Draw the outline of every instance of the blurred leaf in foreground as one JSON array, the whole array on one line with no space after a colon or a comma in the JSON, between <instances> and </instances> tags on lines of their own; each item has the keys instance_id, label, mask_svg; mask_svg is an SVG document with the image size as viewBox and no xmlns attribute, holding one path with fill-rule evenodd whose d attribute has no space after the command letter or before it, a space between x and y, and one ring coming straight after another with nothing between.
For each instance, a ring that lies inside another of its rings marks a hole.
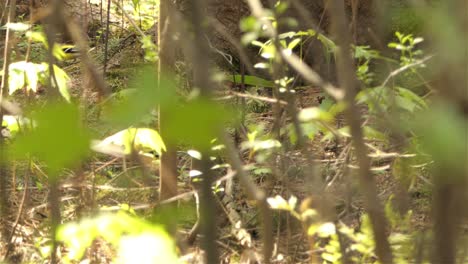
<instances>
[{"instance_id":1,"label":"blurred leaf in foreground","mask_svg":"<svg viewBox=\"0 0 468 264\"><path fill-rule=\"evenodd\" d=\"M75 105L64 103L49 103L44 108L38 109L31 115L32 119L38 125L31 132L20 135L14 143L12 147L12 153L15 158L24 158L29 154L35 156L45 162L53 176L60 169L73 166L77 164L88 154L90 137L88 131L82 127L78 109Z\"/></svg>"},{"instance_id":2,"label":"blurred leaf in foreground","mask_svg":"<svg viewBox=\"0 0 468 264\"><path fill-rule=\"evenodd\" d=\"M445 170L447 177L458 175L464 175L468 156L467 149L467 144L468 140L466 130L468 124L466 120L457 112L453 106L446 104L436 104L428 110L420 114L414 125L417 134L421 136L422 145L424 150L433 157L436 165L440 169ZM444 180L451 180L449 178Z\"/></svg>"},{"instance_id":3,"label":"blurred leaf in foreground","mask_svg":"<svg viewBox=\"0 0 468 264\"><path fill-rule=\"evenodd\" d=\"M116 214L106 214L93 218L84 219L76 223L69 223L61 226L58 231L57 235L57 239L64 242L68 249L68 254L64 259L68 261L81 259L87 249L91 246L93 241L98 238L102 238L116 248L119 252L117 258L114 263L130 264L131 263L177 263L177 256L175 250L175 244L171 237L167 234L161 226L151 224L134 216L131 216L125 212L121 211Z\"/></svg>"},{"instance_id":4,"label":"blurred leaf in foreground","mask_svg":"<svg viewBox=\"0 0 468 264\"><path fill-rule=\"evenodd\" d=\"M210 141L218 136L221 130L226 126L228 121L233 119L233 114L223 106L207 100L199 99L187 103L187 104L180 107L171 106L165 108L166 113L166 124L169 138L163 140L175 142L182 141L201 149L205 149L211 146Z\"/></svg>"},{"instance_id":5,"label":"blurred leaf in foreground","mask_svg":"<svg viewBox=\"0 0 468 264\"><path fill-rule=\"evenodd\" d=\"M156 70L152 67L148 67L143 69L133 81L129 90L125 93L120 92L121 101L114 98L106 101L104 105L105 109L104 109L106 120L112 124L121 127L128 127L134 125L146 118L159 104L163 107L175 105L176 95L176 87L172 76L168 75L165 75L159 80L156 74ZM160 87L158 90L158 84L159 83Z\"/></svg>"}]
</instances>

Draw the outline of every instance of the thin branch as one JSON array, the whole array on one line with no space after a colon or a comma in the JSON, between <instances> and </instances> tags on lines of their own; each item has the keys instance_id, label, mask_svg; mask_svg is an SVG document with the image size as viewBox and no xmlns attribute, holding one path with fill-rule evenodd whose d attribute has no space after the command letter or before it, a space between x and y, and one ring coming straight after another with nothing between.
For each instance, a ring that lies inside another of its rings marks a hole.
<instances>
[{"instance_id":1,"label":"thin branch","mask_svg":"<svg viewBox=\"0 0 468 264\"><path fill-rule=\"evenodd\" d=\"M407 70L412 68L423 64L434 57L434 55L429 55L420 60L418 60L412 63L401 67L391 72L384 81L381 85L381 87L385 87L390 80L401 73Z\"/></svg>"},{"instance_id":2,"label":"thin branch","mask_svg":"<svg viewBox=\"0 0 468 264\"><path fill-rule=\"evenodd\" d=\"M210 65L208 59L208 55L209 48L205 37L206 31L204 27L206 20L206 4L204 0L192 0L190 6L192 13L190 20L194 35L191 52L192 63L194 64L193 69L193 80L195 88L199 91L200 98L205 99L210 99L213 89L213 83L210 78ZM206 263L219 263L220 259L218 249L216 242L218 236L216 228L216 215L215 211L216 205L212 189L212 185L214 178L211 169L208 150L202 153L202 159L199 163L199 167L202 172L203 178L200 184L200 229L203 236L202 247L206 254L205 259Z\"/></svg>"},{"instance_id":3,"label":"thin branch","mask_svg":"<svg viewBox=\"0 0 468 264\"><path fill-rule=\"evenodd\" d=\"M110 22L110 16L111 0L108 0L107 7L107 12L106 27L105 42L104 55L104 59L103 74L105 77L106 73L108 60L108 47L110 28L109 30Z\"/></svg>"},{"instance_id":4,"label":"thin branch","mask_svg":"<svg viewBox=\"0 0 468 264\"><path fill-rule=\"evenodd\" d=\"M247 69L247 72L251 75L255 75L255 70L252 63L247 54L244 47L242 47L240 43L231 35L229 34L227 30L222 24L217 21L210 19L210 26L211 26L220 34L232 45L233 45L237 52L238 52L240 59L243 63Z\"/></svg>"},{"instance_id":5,"label":"thin branch","mask_svg":"<svg viewBox=\"0 0 468 264\"><path fill-rule=\"evenodd\" d=\"M10 235L10 231L7 227L7 220L9 217L9 192L7 191L7 187L10 177L8 169L8 159L5 145L6 143L3 137L0 134L0 219L0 233L4 241L8 243L8 239ZM3 72L0 89L0 129L3 122L4 108L4 97L8 94L9 86L9 66L11 58L11 30L7 28L5 41L4 58L4 63L2 68ZM10 22L15 18L16 0L10 0L8 8L8 16L7 21ZM4 10L4 11L6 15L6 10Z\"/></svg>"},{"instance_id":6,"label":"thin branch","mask_svg":"<svg viewBox=\"0 0 468 264\"><path fill-rule=\"evenodd\" d=\"M265 192L257 187L251 179L246 173L244 167L240 158L235 149L234 145L227 134L225 132L222 136L223 141L226 147L227 154L232 166L234 170L237 174L240 180L240 182L244 188L249 198L256 201L260 211L262 217L263 229L263 247L264 263L269 263L272 256L273 248L273 234L272 213L266 200L266 196Z\"/></svg>"},{"instance_id":7,"label":"thin branch","mask_svg":"<svg viewBox=\"0 0 468 264\"><path fill-rule=\"evenodd\" d=\"M293 53L287 52L285 50L281 50L281 54L283 59L295 70L308 82L312 85L315 85L321 87L331 96L336 100L339 101L343 100L344 96L344 92L340 89L337 88L330 83L322 79L322 77L309 66L301 60L298 56Z\"/></svg>"},{"instance_id":8,"label":"thin branch","mask_svg":"<svg viewBox=\"0 0 468 264\"><path fill-rule=\"evenodd\" d=\"M256 100L268 103L278 103L282 105L286 105L288 104L287 102L283 100L279 100L274 98L262 96L259 96L247 93L241 93L233 91L228 91L228 94L233 96L250 99ZM221 100L224 99L229 99L225 97L220 97L222 98L217 98Z\"/></svg>"}]
</instances>

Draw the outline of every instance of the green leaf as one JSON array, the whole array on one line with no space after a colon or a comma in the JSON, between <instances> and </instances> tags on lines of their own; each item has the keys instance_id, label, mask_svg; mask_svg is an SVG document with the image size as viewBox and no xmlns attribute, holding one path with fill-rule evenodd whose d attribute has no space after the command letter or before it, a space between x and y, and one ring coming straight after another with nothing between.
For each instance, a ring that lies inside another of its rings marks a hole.
<instances>
[{"instance_id":1,"label":"green leaf","mask_svg":"<svg viewBox=\"0 0 468 264\"><path fill-rule=\"evenodd\" d=\"M157 229L159 230L152 230L149 232L144 232L140 234L124 236L120 239L117 261L120 263L132 264L130 263L178 263L178 259L174 251L172 239L164 232L162 228Z\"/></svg>"},{"instance_id":2,"label":"green leaf","mask_svg":"<svg viewBox=\"0 0 468 264\"><path fill-rule=\"evenodd\" d=\"M282 14L288 9L289 5L289 3L287 2L282 1L278 1L278 3L277 1L275 5L276 13L278 14Z\"/></svg>"},{"instance_id":3,"label":"green leaf","mask_svg":"<svg viewBox=\"0 0 468 264\"><path fill-rule=\"evenodd\" d=\"M258 37L259 37L257 33L255 32L249 32L245 34L244 34L241 39L241 43L244 45L253 44Z\"/></svg>"},{"instance_id":4,"label":"green leaf","mask_svg":"<svg viewBox=\"0 0 468 264\"><path fill-rule=\"evenodd\" d=\"M43 45L47 47L47 39L45 34L43 33L45 32L28 31L27 33L26 31L26 36L29 38L34 42L39 42L43 44Z\"/></svg>"},{"instance_id":5,"label":"green leaf","mask_svg":"<svg viewBox=\"0 0 468 264\"><path fill-rule=\"evenodd\" d=\"M370 46L354 46L354 57L358 59L362 59L369 60L373 59L380 58L378 51L370 49Z\"/></svg>"},{"instance_id":6,"label":"green leaf","mask_svg":"<svg viewBox=\"0 0 468 264\"><path fill-rule=\"evenodd\" d=\"M26 87L27 90L31 90L35 92L37 91L37 88L39 79L39 75L45 71L45 69L42 65L24 61L21 61L10 64L9 69L9 94L11 95L17 91Z\"/></svg>"},{"instance_id":7,"label":"green leaf","mask_svg":"<svg viewBox=\"0 0 468 264\"><path fill-rule=\"evenodd\" d=\"M349 129L349 126L346 126L341 128L336 131L339 137L351 138L349 137L351 137ZM328 131L324 136L321 141L329 141L335 138L335 134L330 131Z\"/></svg>"},{"instance_id":8,"label":"green leaf","mask_svg":"<svg viewBox=\"0 0 468 264\"><path fill-rule=\"evenodd\" d=\"M200 150L211 148L211 140L219 136L220 131L225 128L226 124L229 120L233 120L234 115L226 107L207 100L197 99L193 101L189 101L186 105L180 106L171 105L164 109L166 115L166 125L168 138L164 140L175 142L185 142Z\"/></svg>"},{"instance_id":9,"label":"green leaf","mask_svg":"<svg viewBox=\"0 0 468 264\"><path fill-rule=\"evenodd\" d=\"M58 89L63 98L69 102L70 102L71 98L68 85L70 78L66 72L62 69L59 67L53 64L53 68L55 76L55 81L52 82L54 87ZM47 63L43 63L43 65L49 69Z\"/></svg>"},{"instance_id":10,"label":"green leaf","mask_svg":"<svg viewBox=\"0 0 468 264\"><path fill-rule=\"evenodd\" d=\"M262 150L266 150L270 149L277 148L281 147L281 143L277 140L273 139L268 139L264 140L254 140L242 143L242 149L252 149L255 151Z\"/></svg>"},{"instance_id":11,"label":"green leaf","mask_svg":"<svg viewBox=\"0 0 468 264\"><path fill-rule=\"evenodd\" d=\"M284 39L291 38L297 36L298 33L293 31L289 31L291 32L287 32L279 34L278 37L280 39Z\"/></svg>"},{"instance_id":12,"label":"green leaf","mask_svg":"<svg viewBox=\"0 0 468 264\"><path fill-rule=\"evenodd\" d=\"M399 97L403 98L414 104L412 105L411 106L411 113L415 108L420 109L427 109L428 107L426 103L423 98L422 98L410 90L401 87L397 87L397 89L399 93Z\"/></svg>"},{"instance_id":13,"label":"green leaf","mask_svg":"<svg viewBox=\"0 0 468 264\"><path fill-rule=\"evenodd\" d=\"M121 101L109 99L105 104L105 113L104 117L106 121L113 125L123 128L132 126L139 123L149 115L159 104L162 109L168 108L168 111L172 111L176 104L176 87L172 76L168 74L164 74L159 80L154 67L147 67L142 69L132 81L130 86L132 90L129 91L123 96ZM160 86L158 90L158 83L160 83Z\"/></svg>"},{"instance_id":14,"label":"green leaf","mask_svg":"<svg viewBox=\"0 0 468 264\"><path fill-rule=\"evenodd\" d=\"M319 127L315 123L311 122L313 123L308 123L302 124L303 133L311 140L313 140L315 137L320 131ZM295 133L293 133L291 134L295 136ZM293 142L295 142L294 140Z\"/></svg>"},{"instance_id":15,"label":"green leaf","mask_svg":"<svg viewBox=\"0 0 468 264\"><path fill-rule=\"evenodd\" d=\"M317 37L326 48L329 53L334 53L336 50L336 44L330 39L324 35L323 34L319 34Z\"/></svg>"},{"instance_id":16,"label":"green leaf","mask_svg":"<svg viewBox=\"0 0 468 264\"><path fill-rule=\"evenodd\" d=\"M61 225L58 229L56 239L63 242L67 248L68 254L64 256L64 261L80 260L95 239L102 238L116 249L118 253L113 263L122 263L126 264L135 263L178 263L175 244L172 238L164 231L163 227L157 225L153 225L136 217L130 215L123 211L113 214L106 214L93 218L84 219L79 222Z\"/></svg>"},{"instance_id":17,"label":"green leaf","mask_svg":"<svg viewBox=\"0 0 468 264\"><path fill-rule=\"evenodd\" d=\"M240 20L240 29L245 32L254 31L256 31L259 27L259 25L256 18L253 16L248 16Z\"/></svg>"},{"instance_id":18,"label":"green leaf","mask_svg":"<svg viewBox=\"0 0 468 264\"><path fill-rule=\"evenodd\" d=\"M338 263L341 254L335 254L337 255L328 253L322 253L321 256L323 259L331 263Z\"/></svg>"},{"instance_id":19,"label":"green leaf","mask_svg":"<svg viewBox=\"0 0 468 264\"><path fill-rule=\"evenodd\" d=\"M202 159L202 155L199 151L193 150L189 150L188 149L187 154L193 158L198 159L196 160L200 160Z\"/></svg>"},{"instance_id":20,"label":"green leaf","mask_svg":"<svg viewBox=\"0 0 468 264\"><path fill-rule=\"evenodd\" d=\"M336 234L336 228L334 223L330 222L327 222L322 224L318 227L317 232L318 236L324 238L329 237Z\"/></svg>"},{"instance_id":21,"label":"green leaf","mask_svg":"<svg viewBox=\"0 0 468 264\"><path fill-rule=\"evenodd\" d=\"M413 44L415 45L424 41L425 40L421 37L416 37L415 39L414 37Z\"/></svg>"},{"instance_id":22,"label":"green leaf","mask_svg":"<svg viewBox=\"0 0 468 264\"><path fill-rule=\"evenodd\" d=\"M440 103L431 106L431 108L421 112L417 116L416 120L407 126L413 127L419 136L425 153L430 154L433 158L438 169L444 171L443 176L445 178L439 180L448 182L461 180L456 177L466 174L466 165L468 161L468 155L467 151L468 147L468 141L466 131L468 124L466 120L460 112L453 105Z\"/></svg>"},{"instance_id":23,"label":"green leaf","mask_svg":"<svg viewBox=\"0 0 468 264\"><path fill-rule=\"evenodd\" d=\"M333 117L329 112L325 111L318 107L310 107L308 108L303 109L298 113L298 117L301 122L317 121L321 121L328 122L333 120Z\"/></svg>"},{"instance_id":24,"label":"green leaf","mask_svg":"<svg viewBox=\"0 0 468 264\"><path fill-rule=\"evenodd\" d=\"M275 57L277 52L276 49L273 44L268 44L270 45L264 45L262 49L260 50L260 54L263 58L267 59L271 59Z\"/></svg>"},{"instance_id":25,"label":"green leaf","mask_svg":"<svg viewBox=\"0 0 468 264\"><path fill-rule=\"evenodd\" d=\"M274 196L276 197L271 197L267 198L267 202L270 206L272 209L281 210L290 211L294 210L294 207L292 205L296 206L295 205L295 202L297 202L297 199L291 201L291 198L289 202L285 200L285 199L278 195Z\"/></svg>"},{"instance_id":26,"label":"green leaf","mask_svg":"<svg viewBox=\"0 0 468 264\"><path fill-rule=\"evenodd\" d=\"M387 137L382 133L369 126L364 126L363 128L363 132L366 139L370 140L374 140L386 142L388 141Z\"/></svg>"},{"instance_id":27,"label":"green leaf","mask_svg":"<svg viewBox=\"0 0 468 264\"><path fill-rule=\"evenodd\" d=\"M79 164L80 160L88 154L90 138L88 131L81 126L81 119L77 107L71 104L61 103L47 103L44 107L31 115L32 119L38 125L31 132L20 135L12 146L12 156L21 159L25 158L30 154L42 160L48 167L54 177L59 170L68 167L72 167Z\"/></svg>"},{"instance_id":28,"label":"green leaf","mask_svg":"<svg viewBox=\"0 0 468 264\"><path fill-rule=\"evenodd\" d=\"M10 132L12 137L13 137L21 131L24 131L26 127L27 128L31 128L33 124L29 119L19 116L4 115L3 118L2 127L6 127Z\"/></svg>"},{"instance_id":29,"label":"green leaf","mask_svg":"<svg viewBox=\"0 0 468 264\"><path fill-rule=\"evenodd\" d=\"M37 88L39 84L46 85L48 84L49 74L49 68L48 63L44 63L38 64L24 61L21 61L10 64L9 71L9 93L10 95L19 90L25 88L34 92L37 92ZM56 82L52 81L52 86L58 89L61 95L70 103L70 97L68 83L70 79L66 72L58 66L54 65L53 68L54 68L55 78Z\"/></svg>"},{"instance_id":30,"label":"green leaf","mask_svg":"<svg viewBox=\"0 0 468 264\"><path fill-rule=\"evenodd\" d=\"M288 45L287 49L292 50L299 44L301 43L302 39L298 38L297 38L293 40L288 44Z\"/></svg>"},{"instance_id":31,"label":"green leaf","mask_svg":"<svg viewBox=\"0 0 468 264\"><path fill-rule=\"evenodd\" d=\"M247 85L251 86L266 87L271 88L275 87L274 82L255 76L249 75L244 75L244 83ZM235 75L231 76L227 75L225 77L226 80L234 79L233 81L236 83L241 83L242 81L242 75Z\"/></svg>"}]
</instances>

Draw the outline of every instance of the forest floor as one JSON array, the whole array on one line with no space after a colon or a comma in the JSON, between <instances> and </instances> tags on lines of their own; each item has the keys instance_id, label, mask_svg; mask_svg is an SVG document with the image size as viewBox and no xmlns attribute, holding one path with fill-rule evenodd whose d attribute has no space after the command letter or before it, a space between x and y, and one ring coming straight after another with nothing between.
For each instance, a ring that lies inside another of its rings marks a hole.
<instances>
[{"instance_id":1,"label":"forest floor","mask_svg":"<svg viewBox=\"0 0 468 264\"><path fill-rule=\"evenodd\" d=\"M150 187L132 168L136 165L115 158L96 156L84 164L81 174L69 172L62 184L62 222L72 221L82 216L89 215L100 208L105 211L117 211L122 204L127 204L136 209L138 214L150 216L152 212L150 208L157 199L158 177L153 177ZM18 262L40 263L42 259L40 249L49 242L48 231L49 213L47 203L48 187L36 185L47 181L40 165L34 166L35 185L26 196L24 190L12 189L11 204L11 211L16 219L11 225L16 231L13 238L15 255ZM339 220L354 228L359 228L363 207L359 187L350 185L346 178L353 176L345 164L349 150L349 142L326 142L319 136L308 143L307 149L316 162L316 170L326 184L326 193L333 199ZM392 194L397 205L403 211L409 210L413 211L411 223L419 229L429 228L430 218L429 205L431 198L427 187L430 183L422 176L417 179L412 192L402 191L392 172L392 159L373 164L378 170L375 177L379 196L382 201L387 201ZM306 171L308 159L299 150L289 150L278 154L276 162L282 175L260 174L255 176L255 182L271 196L279 195L287 199L292 195L298 197L300 201L308 197L311 192L307 177L310 171ZM278 246L275 250L276 263L304 263L309 259L307 239L299 223L286 212L275 213L275 239ZM220 237L219 244L226 263L233 259L243 258L246 254L260 255L261 249L259 224L256 220L255 206L246 199L244 194L233 198L238 212L246 222L246 228L254 241L254 247L247 252L230 233L231 224L227 221L220 222ZM127 48L110 60L107 80L114 91L120 90L128 85L140 60L141 56L136 49ZM190 160L182 148L179 157L179 192L186 195L179 202L186 212L180 220L180 233L185 236L196 222L195 204L187 175L190 167ZM247 101L247 123L254 124L264 123L267 132L271 128L274 118L271 107L267 102ZM82 91L83 81L78 64L70 64L65 67L71 76L74 97L81 98L89 107L96 103L97 96L91 92ZM311 87L303 87L297 90L298 105L302 108L319 105L321 93L318 89ZM94 260L100 263L109 263L116 252L104 242L98 240L93 246L93 253L85 258ZM97 133L104 137L112 132L99 124L92 106L87 111L86 120ZM197 243L187 251L193 253L191 259L200 258ZM26 171L26 164L17 164L14 173L20 175ZM157 175L157 167L150 167L151 174ZM243 193L239 186L234 186L235 193ZM226 89L224 96L232 95ZM16 182L12 182L12 186L17 186Z\"/></svg>"}]
</instances>

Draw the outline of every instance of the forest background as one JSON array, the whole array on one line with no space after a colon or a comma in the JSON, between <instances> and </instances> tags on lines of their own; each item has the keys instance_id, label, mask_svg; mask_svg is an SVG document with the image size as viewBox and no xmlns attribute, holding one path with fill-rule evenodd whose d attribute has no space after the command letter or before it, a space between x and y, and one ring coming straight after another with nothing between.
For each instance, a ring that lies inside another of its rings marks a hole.
<instances>
[{"instance_id":1,"label":"forest background","mask_svg":"<svg viewBox=\"0 0 468 264\"><path fill-rule=\"evenodd\" d=\"M30 0L7 0L0 3L1 88L0 93L0 263L467 263L466 221L468 145L468 2L460 0L416 1L332 0L328 1L192 0L163 1L151 0Z\"/></svg>"}]
</instances>

